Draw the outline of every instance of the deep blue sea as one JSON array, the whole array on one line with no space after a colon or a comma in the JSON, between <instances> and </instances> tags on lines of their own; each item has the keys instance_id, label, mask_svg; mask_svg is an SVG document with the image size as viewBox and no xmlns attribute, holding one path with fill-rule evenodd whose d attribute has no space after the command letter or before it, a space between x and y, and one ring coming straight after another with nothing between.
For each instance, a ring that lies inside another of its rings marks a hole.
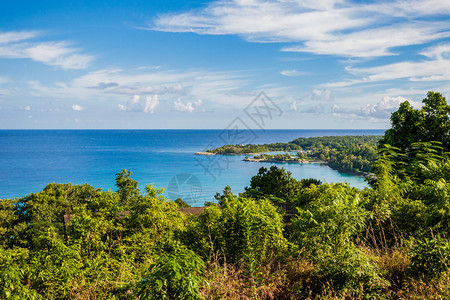
<instances>
[{"instance_id":1,"label":"deep blue sea","mask_svg":"<svg viewBox=\"0 0 450 300\"><path fill-rule=\"evenodd\" d=\"M0 130L0 199L18 197L41 191L49 182L81 184L86 183L98 188L115 190L115 174L124 168L133 172L132 178L139 182L141 190L148 184L166 188L165 195L173 200L180 197L193 206L202 206L205 201L213 201L216 192L221 192L226 185L230 185L234 193L242 192L249 183L251 177L256 174L261 166L270 167L272 163L243 162L244 156L200 156L193 153L225 144L287 142L299 137L306 137L340 135L382 135L384 130L250 130L243 131L225 130ZM278 164L291 172L295 178L316 178L326 182L347 182L353 186L361 188L366 186L363 178L341 173L319 164Z\"/></svg>"}]
</instances>

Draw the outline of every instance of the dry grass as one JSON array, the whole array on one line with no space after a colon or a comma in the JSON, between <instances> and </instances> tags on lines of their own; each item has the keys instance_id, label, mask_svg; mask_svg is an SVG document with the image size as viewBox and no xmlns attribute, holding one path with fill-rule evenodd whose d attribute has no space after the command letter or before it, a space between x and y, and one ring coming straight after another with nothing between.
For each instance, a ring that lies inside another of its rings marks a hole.
<instances>
[{"instance_id":1,"label":"dry grass","mask_svg":"<svg viewBox=\"0 0 450 300\"><path fill-rule=\"evenodd\" d=\"M311 294L311 287L315 284L313 272L314 268L312 264L304 260L299 260L291 261L285 264L280 264L272 261L252 272L249 272L231 265L221 265L213 263L209 265L205 275L206 279L201 290L202 296L206 299L312 299Z\"/></svg>"},{"instance_id":2,"label":"dry grass","mask_svg":"<svg viewBox=\"0 0 450 300\"><path fill-rule=\"evenodd\" d=\"M344 291L336 291L330 286L323 285L317 276L314 265L305 259L299 259L281 263L271 262L254 271L251 275L243 269L235 266L224 264L210 263L204 276L205 280L201 289L201 295L206 299L322 299L326 300L345 299L366 299L377 296L369 296L362 293L357 298L354 294L349 294ZM399 248L384 250L364 248L364 252L370 255L383 272L384 277L391 283L390 287L385 289L377 298L390 299L450 299L450 273L438 280L426 281L413 277L409 272L410 262L405 249Z\"/></svg>"}]
</instances>

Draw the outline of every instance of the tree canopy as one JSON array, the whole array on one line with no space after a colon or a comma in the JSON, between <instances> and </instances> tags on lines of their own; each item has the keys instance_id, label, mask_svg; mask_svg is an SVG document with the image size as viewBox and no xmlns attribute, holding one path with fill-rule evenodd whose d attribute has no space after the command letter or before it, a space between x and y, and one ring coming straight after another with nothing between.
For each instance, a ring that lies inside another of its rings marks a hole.
<instances>
[{"instance_id":1,"label":"tree canopy","mask_svg":"<svg viewBox=\"0 0 450 300\"><path fill-rule=\"evenodd\" d=\"M408 101L401 103L400 108L391 115L391 128L386 131L384 136L379 142L380 146L387 144L398 148L404 151L408 150L411 144L419 142L427 142L436 141L441 143L446 151L450 151L450 105L448 105L446 99L439 93L430 91L422 101L423 105L421 109L414 109Z\"/></svg>"}]
</instances>

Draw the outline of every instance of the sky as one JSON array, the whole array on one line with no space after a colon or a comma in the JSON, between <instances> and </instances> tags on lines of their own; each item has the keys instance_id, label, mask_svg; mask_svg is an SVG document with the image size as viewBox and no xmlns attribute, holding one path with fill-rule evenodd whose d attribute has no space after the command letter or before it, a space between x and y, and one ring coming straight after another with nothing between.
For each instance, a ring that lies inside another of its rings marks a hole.
<instances>
[{"instance_id":1,"label":"sky","mask_svg":"<svg viewBox=\"0 0 450 300\"><path fill-rule=\"evenodd\" d=\"M441 92L447 99L450 91L450 0L351 1L347 0L291 0L269 1L258 0L208 1L91 0L87 1L0 1L0 129L215 129L230 128L240 122L240 127L266 129L384 129L390 127L389 116L406 99L417 108L428 91Z\"/></svg>"}]
</instances>

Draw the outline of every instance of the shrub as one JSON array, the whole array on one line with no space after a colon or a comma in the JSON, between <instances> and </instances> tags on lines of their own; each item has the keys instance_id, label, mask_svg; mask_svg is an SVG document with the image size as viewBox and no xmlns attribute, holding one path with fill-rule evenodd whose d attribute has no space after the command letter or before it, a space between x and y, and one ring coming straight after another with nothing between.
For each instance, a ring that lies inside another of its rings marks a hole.
<instances>
[{"instance_id":1,"label":"shrub","mask_svg":"<svg viewBox=\"0 0 450 300\"><path fill-rule=\"evenodd\" d=\"M27 262L29 258L28 250L20 248L9 250L5 250L0 245L0 299L41 299L41 296L34 291L29 289L23 282L28 279L27 276L29 269Z\"/></svg>"},{"instance_id":2,"label":"shrub","mask_svg":"<svg viewBox=\"0 0 450 300\"><path fill-rule=\"evenodd\" d=\"M347 294L355 294L377 292L389 284L382 278L380 270L368 255L359 249L355 241L355 237L364 227L367 216L367 212L359 205L360 195L358 191L344 184L325 184L318 186L314 185L304 191L303 196L308 199L299 210L297 217L292 222L292 231L293 242L297 244L303 257L311 260L316 267L317 276L324 286L328 285L333 290Z\"/></svg>"},{"instance_id":3,"label":"shrub","mask_svg":"<svg viewBox=\"0 0 450 300\"><path fill-rule=\"evenodd\" d=\"M411 249L410 254L411 265L412 271L416 274L423 274L428 276L439 277L445 271L449 272L450 260L450 242L438 235L430 239L425 238L416 242L418 243Z\"/></svg>"},{"instance_id":4,"label":"shrub","mask_svg":"<svg viewBox=\"0 0 450 300\"><path fill-rule=\"evenodd\" d=\"M203 260L192 251L179 244L175 244L170 252L159 257L154 264L151 265L141 281L137 282L138 296L142 299L185 299L189 300L198 299L202 299L199 293L198 285L201 279L200 275L205 267Z\"/></svg>"}]
</instances>

